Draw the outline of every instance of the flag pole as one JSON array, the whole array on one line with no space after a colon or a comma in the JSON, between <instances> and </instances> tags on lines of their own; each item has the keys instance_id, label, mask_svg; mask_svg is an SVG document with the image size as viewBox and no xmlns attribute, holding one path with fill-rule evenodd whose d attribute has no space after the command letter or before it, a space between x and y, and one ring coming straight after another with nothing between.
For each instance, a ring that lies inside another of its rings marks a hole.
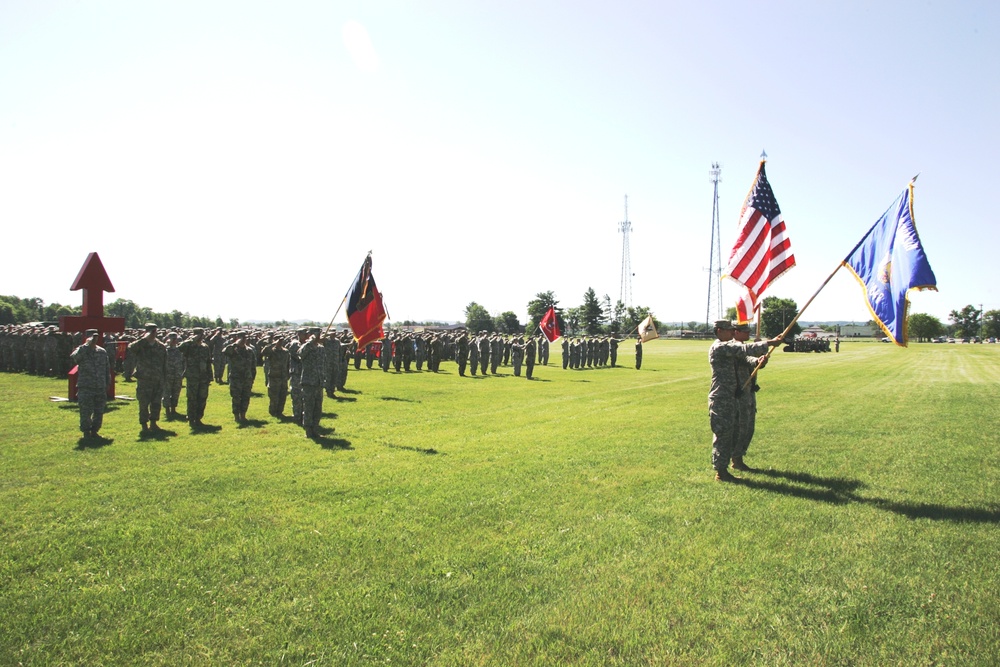
<instances>
[{"instance_id":1,"label":"flag pole","mask_svg":"<svg viewBox=\"0 0 1000 667\"><path fill-rule=\"evenodd\" d=\"M345 297L339 305L326 330L327 335L333 326L333 325L336 318L347 299L347 295L345 293Z\"/></svg>"},{"instance_id":2,"label":"flag pole","mask_svg":"<svg viewBox=\"0 0 1000 667\"><path fill-rule=\"evenodd\" d=\"M779 337L783 340L788 334L807 308L832 279L839 269L843 266L843 262L839 262L837 266L808 300L798 312ZM752 372L743 387L744 391L750 385L758 371L764 364L773 352L776 346L770 348L764 356L760 358L757 365Z\"/></svg>"}]
</instances>

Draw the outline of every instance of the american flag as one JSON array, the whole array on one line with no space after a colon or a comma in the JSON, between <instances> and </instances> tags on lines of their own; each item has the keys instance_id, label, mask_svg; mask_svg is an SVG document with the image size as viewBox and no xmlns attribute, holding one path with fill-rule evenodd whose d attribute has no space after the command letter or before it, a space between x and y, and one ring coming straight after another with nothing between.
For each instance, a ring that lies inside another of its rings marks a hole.
<instances>
[{"instance_id":1,"label":"american flag","mask_svg":"<svg viewBox=\"0 0 1000 667\"><path fill-rule=\"evenodd\" d=\"M744 288L744 292L737 301L737 311L739 322L744 323L749 320L757 306L759 300L769 284L795 265L795 261L780 210L765 174L765 162L762 160L753 186L744 203L741 213L739 235L730 255L729 263L724 274Z\"/></svg>"}]
</instances>

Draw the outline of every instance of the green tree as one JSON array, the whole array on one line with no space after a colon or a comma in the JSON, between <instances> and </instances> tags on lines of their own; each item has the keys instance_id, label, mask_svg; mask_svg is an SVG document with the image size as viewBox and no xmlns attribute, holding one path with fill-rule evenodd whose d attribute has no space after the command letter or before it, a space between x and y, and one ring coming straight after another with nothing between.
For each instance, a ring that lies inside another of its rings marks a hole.
<instances>
[{"instance_id":1,"label":"green tree","mask_svg":"<svg viewBox=\"0 0 1000 667\"><path fill-rule=\"evenodd\" d=\"M762 303L761 322L763 332L766 337L771 338L782 334L787 326L795 317L798 312L797 304L794 300L771 296L764 299ZM788 335L798 335L803 330L797 321Z\"/></svg>"},{"instance_id":2,"label":"green tree","mask_svg":"<svg viewBox=\"0 0 1000 667\"><path fill-rule=\"evenodd\" d=\"M1000 310L991 310L985 312L983 316L984 334L987 337L997 338L1000 337Z\"/></svg>"},{"instance_id":3,"label":"green tree","mask_svg":"<svg viewBox=\"0 0 1000 667\"><path fill-rule=\"evenodd\" d=\"M949 315L949 319L954 326L955 335L962 338L968 338L979 335L980 329L980 322L981 312L970 304L961 309L960 311L952 310Z\"/></svg>"},{"instance_id":4,"label":"green tree","mask_svg":"<svg viewBox=\"0 0 1000 667\"><path fill-rule=\"evenodd\" d=\"M466 321L466 327L470 332L487 331L493 332L494 328L493 319L485 308L474 301L469 303L465 310Z\"/></svg>"},{"instance_id":5,"label":"green tree","mask_svg":"<svg viewBox=\"0 0 1000 667\"><path fill-rule=\"evenodd\" d=\"M580 307L580 314L581 322L585 330L588 335L595 335L601 333L601 322L603 311L595 291L591 287L585 291L583 303Z\"/></svg>"},{"instance_id":6,"label":"green tree","mask_svg":"<svg viewBox=\"0 0 1000 667\"><path fill-rule=\"evenodd\" d=\"M943 325L938 318L922 313L914 313L908 317L907 324L908 333L911 338L916 338L918 342L928 341L933 338L941 335L944 329Z\"/></svg>"},{"instance_id":7,"label":"green tree","mask_svg":"<svg viewBox=\"0 0 1000 667\"><path fill-rule=\"evenodd\" d=\"M0 325L13 324L18 322L14 305L4 299L0 299Z\"/></svg>"},{"instance_id":8,"label":"green tree","mask_svg":"<svg viewBox=\"0 0 1000 667\"><path fill-rule=\"evenodd\" d=\"M628 310L623 302L619 300L615 304L611 321L610 328L611 333L618 334L622 332L625 325Z\"/></svg>"},{"instance_id":9,"label":"green tree","mask_svg":"<svg viewBox=\"0 0 1000 667\"><path fill-rule=\"evenodd\" d=\"M511 311L506 311L494 317L494 322L495 330L501 333L512 334L519 334L522 330L516 314Z\"/></svg>"},{"instance_id":10,"label":"green tree","mask_svg":"<svg viewBox=\"0 0 1000 667\"><path fill-rule=\"evenodd\" d=\"M139 315L140 308L135 302L125 299L117 299L105 306L105 315L109 317L119 317L124 318L126 328L136 328L141 326L144 322Z\"/></svg>"},{"instance_id":11,"label":"green tree","mask_svg":"<svg viewBox=\"0 0 1000 667\"><path fill-rule=\"evenodd\" d=\"M580 307L574 307L566 310L565 316L566 331L568 331L570 335L578 335L582 317Z\"/></svg>"}]
</instances>

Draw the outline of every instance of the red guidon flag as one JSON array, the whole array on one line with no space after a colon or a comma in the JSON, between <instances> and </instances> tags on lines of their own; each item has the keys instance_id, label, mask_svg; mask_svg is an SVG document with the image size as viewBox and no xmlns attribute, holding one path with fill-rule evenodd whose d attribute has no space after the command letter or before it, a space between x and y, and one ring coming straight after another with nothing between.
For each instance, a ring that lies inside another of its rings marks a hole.
<instances>
[{"instance_id":1,"label":"red guidon flag","mask_svg":"<svg viewBox=\"0 0 1000 667\"><path fill-rule=\"evenodd\" d=\"M382 324L387 316L381 295L378 290L371 272L372 256L368 254L348 293L347 300L347 318L359 349L371 342L383 338L384 334Z\"/></svg>"},{"instance_id":2,"label":"red guidon flag","mask_svg":"<svg viewBox=\"0 0 1000 667\"><path fill-rule=\"evenodd\" d=\"M554 307L550 307L541 320L539 324L540 329L549 342L553 342L561 336Z\"/></svg>"},{"instance_id":3,"label":"red guidon flag","mask_svg":"<svg viewBox=\"0 0 1000 667\"><path fill-rule=\"evenodd\" d=\"M753 316L753 312L768 285L796 264L781 213L765 174L765 161L761 160L756 179L744 203L741 213L739 234L732 250L728 265L723 275L742 286L744 290L737 302L738 323L745 323Z\"/></svg>"}]
</instances>

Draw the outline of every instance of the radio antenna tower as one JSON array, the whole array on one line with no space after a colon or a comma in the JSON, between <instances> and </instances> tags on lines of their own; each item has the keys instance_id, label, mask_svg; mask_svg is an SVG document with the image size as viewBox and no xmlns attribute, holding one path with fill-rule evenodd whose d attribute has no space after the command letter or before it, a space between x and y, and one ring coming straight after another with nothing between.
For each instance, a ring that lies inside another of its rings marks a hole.
<instances>
[{"instance_id":1,"label":"radio antenna tower","mask_svg":"<svg viewBox=\"0 0 1000 667\"><path fill-rule=\"evenodd\" d=\"M717 162L712 164L710 176L714 189L711 242L710 253L708 295L706 313L706 328L710 325L713 318L711 317L713 302L715 302L717 314L715 319L722 319L721 275L722 271L721 260L721 250L719 212L719 196L718 187L721 171L720 166Z\"/></svg>"},{"instance_id":2,"label":"radio antenna tower","mask_svg":"<svg viewBox=\"0 0 1000 667\"><path fill-rule=\"evenodd\" d=\"M632 290L631 279L632 275L630 256L629 237L631 229L631 223L628 219L627 204L628 197L625 194L625 218L618 226L619 230L623 236L621 271L620 296L618 300L627 307L632 306Z\"/></svg>"}]
</instances>

